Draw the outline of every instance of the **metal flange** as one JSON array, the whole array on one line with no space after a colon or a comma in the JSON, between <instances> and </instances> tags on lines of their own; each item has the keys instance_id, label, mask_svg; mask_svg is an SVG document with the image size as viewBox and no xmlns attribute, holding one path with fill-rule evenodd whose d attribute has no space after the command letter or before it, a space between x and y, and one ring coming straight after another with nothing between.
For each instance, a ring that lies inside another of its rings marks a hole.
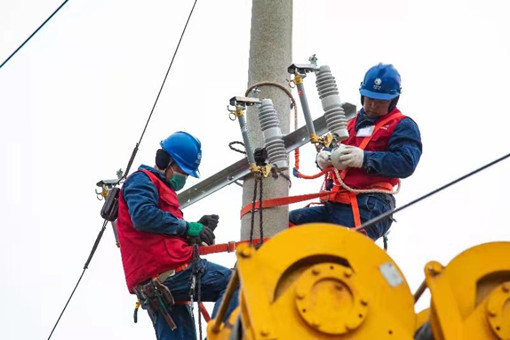
<instances>
[{"instance_id":1,"label":"metal flange","mask_svg":"<svg viewBox=\"0 0 510 340\"><path fill-rule=\"evenodd\" d=\"M490 295L487 301L486 308L486 316L492 330L497 337L502 340L510 339L510 325L507 320L510 320L510 280L497 287Z\"/></svg>"},{"instance_id":2,"label":"metal flange","mask_svg":"<svg viewBox=\"0 0 510 340\"><path fill-rule=\"evenodd\" d=\"M321 263L308 268L297 281L295 288L295 305L299 314L308 325L320 332L333 335L346 334L355 330L363 323L366 318L368 310L368 301L360 291L360 286L355 274L351 268L335 263Z\"/></svg>"}]
</instances>

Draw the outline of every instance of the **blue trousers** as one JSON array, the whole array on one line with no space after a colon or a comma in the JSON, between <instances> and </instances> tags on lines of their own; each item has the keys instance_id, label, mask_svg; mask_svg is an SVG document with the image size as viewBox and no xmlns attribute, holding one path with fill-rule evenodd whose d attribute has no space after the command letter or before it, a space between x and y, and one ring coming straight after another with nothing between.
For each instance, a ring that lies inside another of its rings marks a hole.
<instances>
[{"instance_id":1,"label":"blue trousers","mask_svg":"<svg viewBox=\"0 0 510 340\"><path fill-rule=\"evenodd\" d=\"M157 315L150 315L155 329L156 335L158 340L168 340L172 339L187 340L193 340L197 339L197 334L193 320L190 313L190 307L186 305L174 305L169 312L178 327L173 332L162 315L158 313ZM232 274L231 270L225 267L215 264L204 259L199 260L203 270L201 278L201 301L216 302L211 317L214 318L217 313L226 289L227 284ZM165 280L164 285L168 287L176 301L189 301L190 297L190 278L192 274L192 266L190 265L187 269L170 277ZM234 295L228 309L227 316L238 306L238 289ZM196 295L193 300L196 301Z\"/></svg>"},{"instance_id":2,"label":"blue trousers","mask_svg":"<svg viewBox=\"0 0 510 340\"><path fill-rule=\"evenodd\" d=\"M296 225L318 222L337 224L349 227L354 227L354 220L351 205L339 203L326 202L324 205L303 208L294 210L289 213L289 221ZM359 194L357 197L361 222L363 223L395 208L395 200L392 195L375 193L376 194ZM389 217L371 226L366 229L368 236L375 241L389 230L393 218Z\"/></svg>"}]
</instances>

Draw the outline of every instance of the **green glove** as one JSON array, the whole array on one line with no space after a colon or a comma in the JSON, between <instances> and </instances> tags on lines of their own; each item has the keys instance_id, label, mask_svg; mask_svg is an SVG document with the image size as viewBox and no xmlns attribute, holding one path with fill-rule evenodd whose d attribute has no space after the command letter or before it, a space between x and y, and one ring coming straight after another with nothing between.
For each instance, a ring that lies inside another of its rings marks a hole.
<instances>
[{"instance_id":1,"label":"green glove","mask_svg":"<svg viewBox=\"0 0 510 340\"><path fill-rule=\"evenodd\" d=\"M190 237L195 237L199 235L203 228L203 224L198 222L188 222L187 235L192 236Z\"/></svg>"}]
</instances>

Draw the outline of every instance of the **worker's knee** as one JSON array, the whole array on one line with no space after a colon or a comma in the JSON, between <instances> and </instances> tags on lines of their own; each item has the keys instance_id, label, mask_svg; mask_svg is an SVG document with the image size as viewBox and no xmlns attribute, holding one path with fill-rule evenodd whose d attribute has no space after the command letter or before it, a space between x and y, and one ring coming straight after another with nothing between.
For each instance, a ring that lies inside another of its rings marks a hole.
<instances>
[{"instance_id":1,"label":"worker's knee","mask_svg":"<svg viewBox=\"0 0 510 340\"><path fill-rule=\"evenodd\" d=\"M289 221L294 225L299 225L308 223L327 222L328 218L328 214L325 211L323 205L318 207L308 207L294 210L290 211L289 216Z\"/></svg>"}]
</instances>

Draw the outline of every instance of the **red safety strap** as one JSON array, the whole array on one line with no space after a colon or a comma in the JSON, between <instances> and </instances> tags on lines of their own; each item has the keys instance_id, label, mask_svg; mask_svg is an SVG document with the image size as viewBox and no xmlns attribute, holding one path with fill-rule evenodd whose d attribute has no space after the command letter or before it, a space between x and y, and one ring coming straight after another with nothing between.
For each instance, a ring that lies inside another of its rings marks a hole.
<instances>
[{"instance_id":1,"label":"red safety strap","mask_svg":"<svg viewBox=\"0 0 510 340\"><path fill-rule=\"evenodd\" d=\"M393 114L378 122L375 126L370 136L366 136L362 141L359 146L363 151L371 139L381 127L388 123L391 120L402 115L399 111L398 113ZM356 196L352 195L350 198L351 206L355 225L353 227L357 228L361 226L361 222L359 208ZM340 176L343 180L347 174L348 168L340 172ZM366 230L360 230L360 232L366 234ZM393 186L390 185L389 191L393 189ZM381 184L386 184L385 182Z\"/></svg>"},{"instance_id":2,"label":"red safety strap","mask_svg":"<svg viewBox=\"0 0 510 340\"><path fill-rule=\"evenodd\" d=\"M207 310L202 302L201 302L199 307L203 317L204 317L204 320L208 323L211 319L211 318Z\"/></svg>"},{"instance_id":3,"label":"red safety strap","mask_svg":"<svg viewBox=\"0 0 510 340\"><path fill-rule=\"evenodd\" d=\"M362 150L364 150L366 146L367 146L371 139L381 127L388 123L390 120L403 115L399 112L398 112L391 115L380 121L376 124L372 133L370 136L366 136L362 141L359 146ZM348 168L341 172L341 178L344 179L347 172Z\"/></svg>"},{"instance_id":4,"label":"red safety strap","mask_svg":"<svg viewBox=\"0 0 510 340\"><path fill-rule=\"evenodd\" d=\"M209 246L200 246L200 254L203 255L222 252L234 252L235 250L240 244L249 243L249 240L243 240L239 241L231 241L226 243L213 245ZM252 244L256 245L260 244L260 238L257 238L252 240ZM270 239L268 238L264 238L264 242Z\"/></svg>"},{"instance_id":5,"label":"red safety strap","mask_svg":"<svg viewBox=\"0 0 510 340\"><path fill-rule=\"evenodd\" d=\"M354 226L357 227L361 225L360 213L359 210L358 203L356 195L351 195L350 198L351 207L353 215L354 222Z\"/></svg>"},{"instance_id":6,"label":"red safety strap","mask_svg":"<svg viewBox=\"0 0 510 340\"><path fill-rule=\"evenodd\" d=\"M210 320L211 319L209 314L202 301L199 306L200 311L206 322L209 322ZM177 305L185 305L189 306L190 305L190 301L175 301L174 304Z\"/></svg>"},{"instance_id":7,"label":"red safety strap","mask_svg":"<svg viewBox=\"0 0 510 340\"><path fill-rule=\"evenodd\" d=\"M320 197L321 198L326 197L327 199L332 192L326 191L317 193L293 196L277 197L276 198L268 199L262 201L262 208L268 208L295 203L312 199ZM241 208L241 218L249 212L253 210L253 202ZM259 209L260 205L259 200L255 204L255 209Z\"/></svg>"}]
</instances>

